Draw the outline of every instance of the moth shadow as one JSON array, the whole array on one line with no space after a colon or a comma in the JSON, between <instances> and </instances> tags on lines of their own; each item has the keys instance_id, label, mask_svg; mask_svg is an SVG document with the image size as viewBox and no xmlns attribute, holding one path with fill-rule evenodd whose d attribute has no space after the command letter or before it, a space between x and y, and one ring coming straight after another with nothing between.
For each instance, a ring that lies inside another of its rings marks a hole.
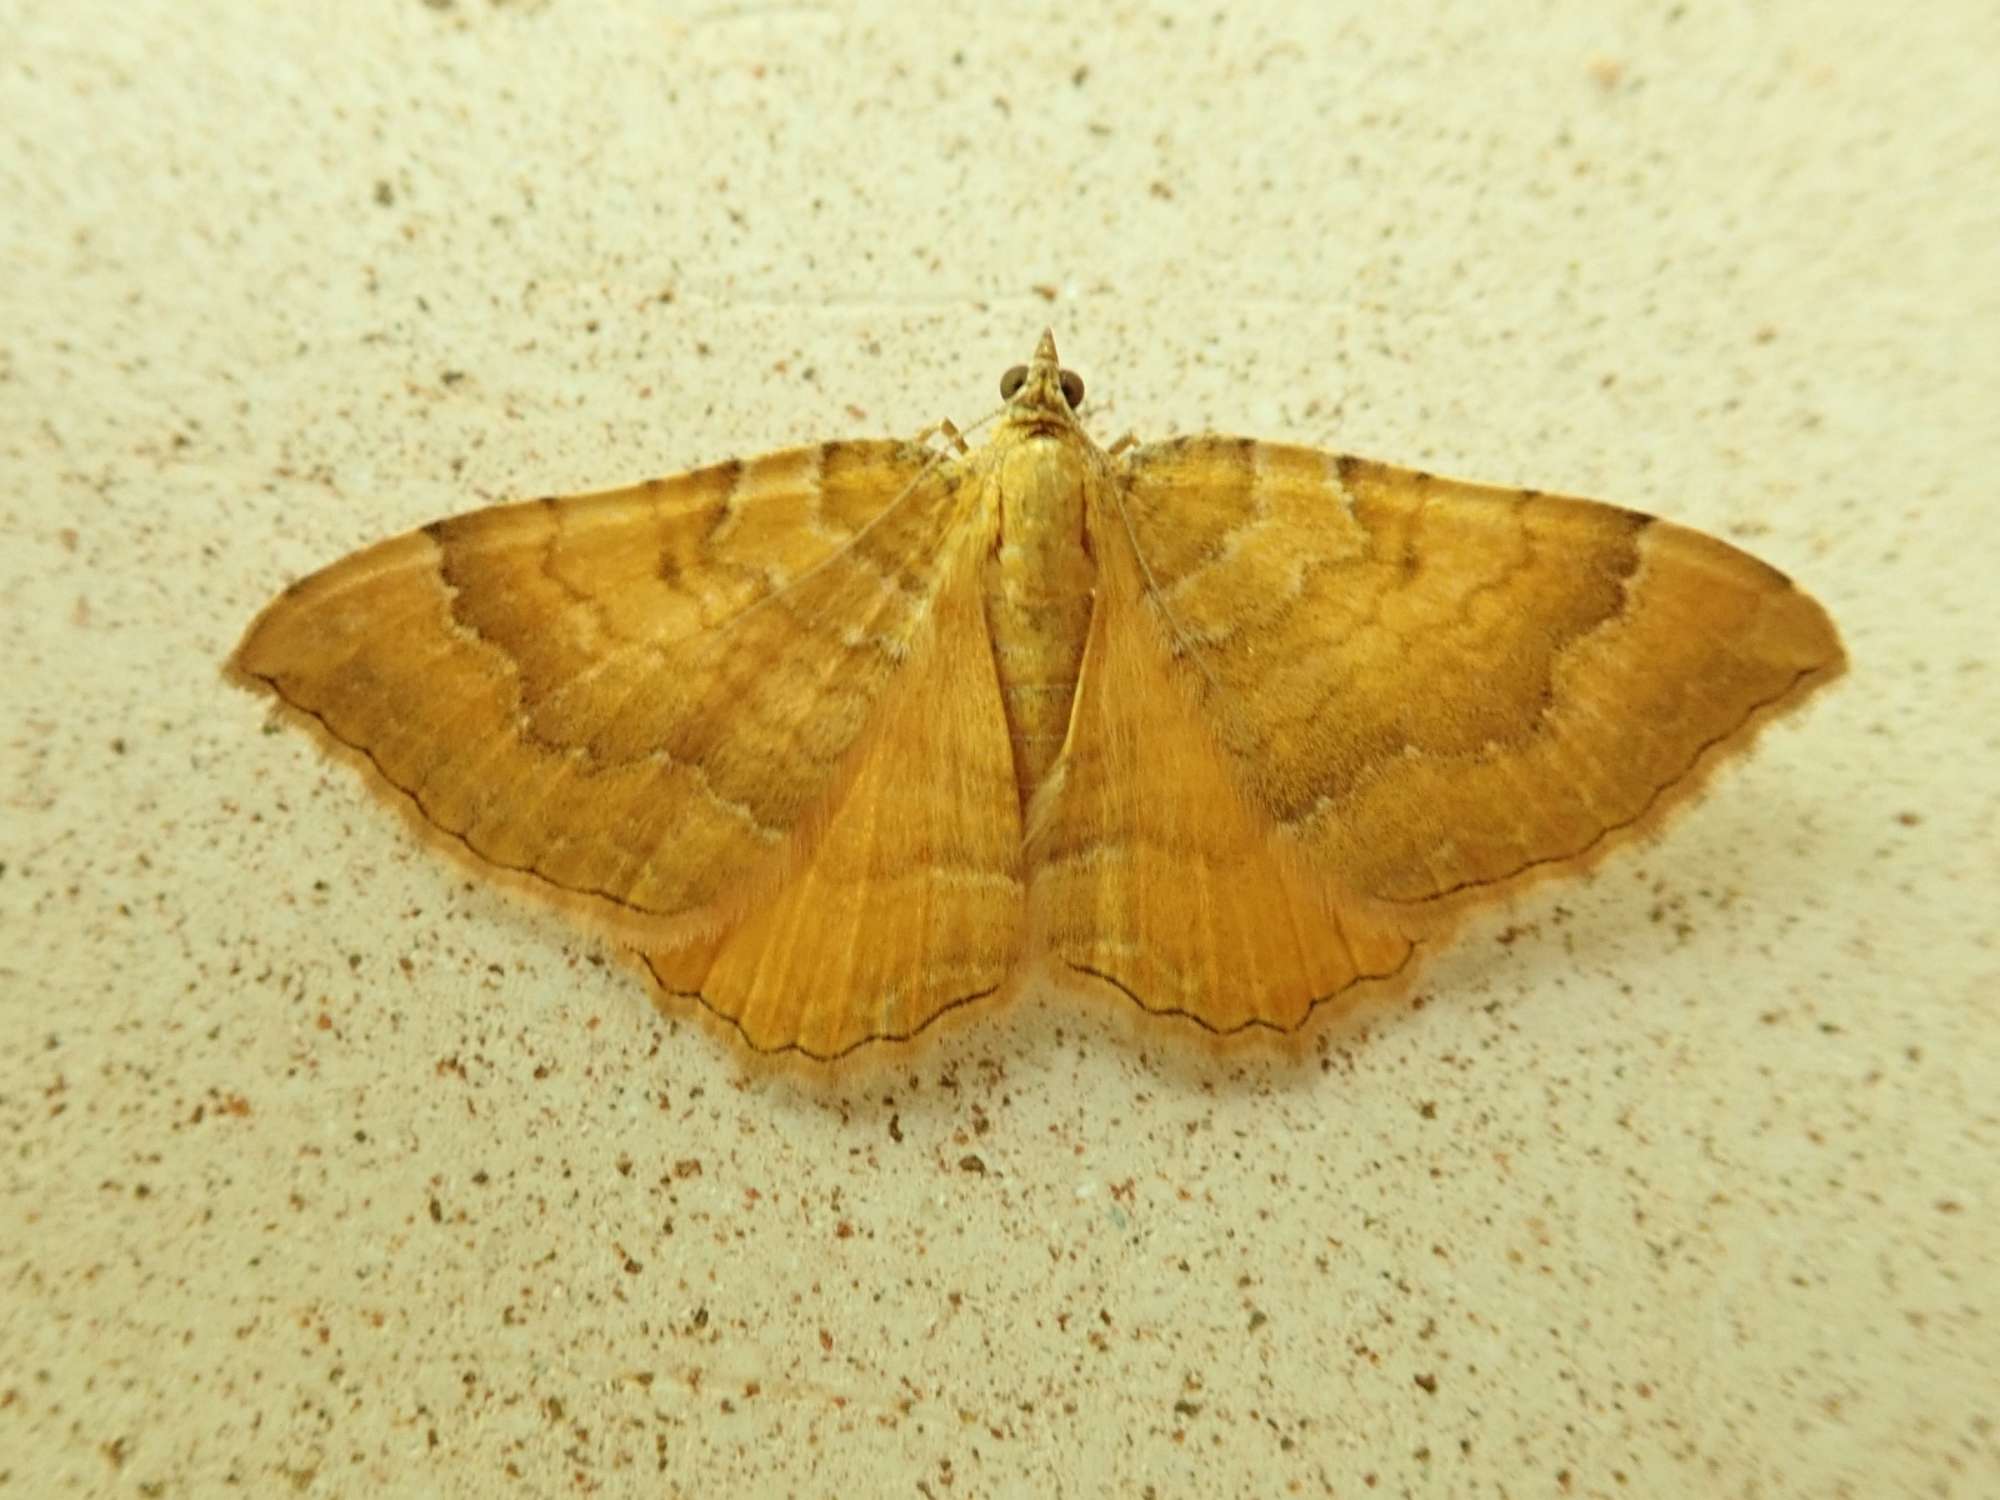
<instances>
[{"instance_id":1,"label":"moth shadow","mask_svg":"<svg viewBox=\"0 0 2000 1500\"><path fill-rule=\"evenodd\" d=\"M1151 1012L1113 985L1081 976L1074 983L1033 974L978 1005L948 1014L908 1039L873 1042L830 1062L788 1053L748 1053L736 1031L694 1010L655 1001L664 1013L704 1033L719 1055L737 1066L731 1086L805 1119L833 1115L845 1122L894 1117L917 1128L959 1117L969 1101L1056 1079L1070 1065L1131 1076L1134 1085L1191 1093L1241 1094L1300 1091L1316 1086L1330 1073L1348 1072L1371 1039L1429 1003L1409 975L1359 985L1317 1008L1293 1031L1258 1025L1222 1034L1183 1016Z\"/></svg>"}]
</instances>

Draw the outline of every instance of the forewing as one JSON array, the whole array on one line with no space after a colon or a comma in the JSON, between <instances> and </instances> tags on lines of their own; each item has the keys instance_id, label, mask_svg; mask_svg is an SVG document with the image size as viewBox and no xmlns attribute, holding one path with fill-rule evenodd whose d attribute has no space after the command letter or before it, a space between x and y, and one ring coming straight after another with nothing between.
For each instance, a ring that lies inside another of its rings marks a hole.
<instances>
[{"instance_id":1,"label":"forewing","mask_svg":"<svg viewBox=\"0 0 2000 1500\"><path fill-rule=\"evenodd\" d=\"M1178 681L1218 741L1233 784L1294 845L1355 896L1416 907L1498 892L1525 877L1592 857L1622 834L1645 827L1758 727L1842 671L1842 645L1824 610L1777 571L1719 540L1633 512L1581 499L1479 487L1318 451L1217 437L1142 447L1129 456L1123 509L1147 577L1147 606Z\"/></svg>"},{"instance_id":2,"label":"forewing","mask_svg":"<svg viewBox=\"0 0 2000 1500\"><path fill-rule=\"evenodd\" d=\"M291 587L254 622L230 663L236 679L267 688L329 744L362 758L377 790L414 813L445 845L586 913L636 943L712 933L782 871L813 811L841 794L837 783L932 604L955 493L911 444L830 443L606 493L495 507L440 522L357 553Z\"/></svg>"}]
</instances>

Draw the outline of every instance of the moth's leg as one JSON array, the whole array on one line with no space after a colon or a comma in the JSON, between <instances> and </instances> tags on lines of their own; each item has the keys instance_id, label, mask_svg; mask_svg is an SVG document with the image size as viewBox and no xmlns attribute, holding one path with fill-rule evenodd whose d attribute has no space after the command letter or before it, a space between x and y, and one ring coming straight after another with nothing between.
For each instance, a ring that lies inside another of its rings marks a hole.
<instances>
[{"instance_id":1,"label":"moth's leg","mask_svg":"<svg viewBox=\"0 0 2000 1500\"><path fill-rule=\"evenodd\" d=\"M971 451L961 432L948 417L929 425L917 434L915 441L918 446L926 444L934 436L941 437L962 457Z\"/></svg>"},{"instance_id":2,"label":"moth's leg","mask_svg":"<svg viewBox=\"0 0 2000 1500\"><path fill-rule=\"evenodd\" d=\"M1107 456L1116 456L1137 445L1137 439L1135 434L1129 431L1122 435L1106 450Z\"/></svg>"}]
</instances>

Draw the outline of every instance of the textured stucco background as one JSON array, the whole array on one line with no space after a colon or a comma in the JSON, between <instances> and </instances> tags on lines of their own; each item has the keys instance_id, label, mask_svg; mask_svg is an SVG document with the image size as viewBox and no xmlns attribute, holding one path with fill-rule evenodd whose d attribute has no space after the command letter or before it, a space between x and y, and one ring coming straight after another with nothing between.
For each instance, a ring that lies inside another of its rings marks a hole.
<instances>
[{"instance_id":1,"label":"textured stucco background","mask_svg":"<svg viewBox=\"0 0 2000 1500\"><path fill-rule=\"evenodd\" d=\"M1986 0L1358 5L889 4L8 3L0 104L0 1495L1984 1496L2000 1493L2000 988L1995 563L2000 463L2000 15ZM1229 1057L1066 995L1036 996L867 1081L821 1090L759 1072L694 1024L662 1018L602 948L448 869L217 669L254 609L292 577L378 536L494 499L609 485L790 442L973 420L1046 322L1089 383L1099 437L1215 427L1624 502L1721 533L1801 578L1844 625L1854 673L1648 847L1471 928L1406 1007L1296 1063Z\"/></svg>"}]
</instances>

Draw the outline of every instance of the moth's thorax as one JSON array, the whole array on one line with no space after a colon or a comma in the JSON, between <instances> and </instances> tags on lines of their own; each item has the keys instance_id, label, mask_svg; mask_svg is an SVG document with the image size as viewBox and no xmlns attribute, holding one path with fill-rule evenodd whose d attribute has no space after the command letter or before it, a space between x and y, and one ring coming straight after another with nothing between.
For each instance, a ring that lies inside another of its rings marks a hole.
<instances>
[{"instance_id":1,"label":"moth's thorax","mask_svg":"<svg viewBox=\"0 0 2000 1500\"><path fill-rule=\"evenodd\" d=\"M1014 752L1017 783L1024 808L1062 748L1090 621L1096 572L1086 535L1093 490L1105 482L1102 457L1079 429L1009 424L993 440L984 501L993 544L985 565L985 604Z\"/></svg>"}]
</instances>

